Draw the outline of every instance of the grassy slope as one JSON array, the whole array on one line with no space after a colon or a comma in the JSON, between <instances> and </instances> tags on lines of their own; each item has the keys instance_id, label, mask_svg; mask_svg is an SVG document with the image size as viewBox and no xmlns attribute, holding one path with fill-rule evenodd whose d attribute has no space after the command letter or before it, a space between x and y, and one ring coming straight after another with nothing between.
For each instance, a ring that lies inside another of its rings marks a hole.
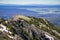
<instances>
[{"instance_id":1,"label":"grassy slope","mask_svg":"<svg viewBox=\"0 0 60 40\"><path fill-rule=\"evenodd\" d=\"M56 37L60 39L60 36L56 35L53 31L52 33L52 30L50 30L46 27L50 27L48 28L55 30L60 33L60 28L56 27L48 21L46 20L48 24L46 24L46 23L42 18L38 18L32 17L30 21L26 21L26 18L24 21L30 24L30 25L33 24L38 28L47 32ZM4 22L5 20L4 19L0 19L0 20L4 25L8 27L11 32L13 32L13 35L15 33L14 30L11 25ZM40 26L39 22L47 26L45 27L42 26L41 28L40 28L39 24ZM27 37L29 37L27 32L25 31L24 30L24 35ZM30 36L31 40L33 40L33 38L34 37ZM16 26L16 21L15 24ZM22 20L22 19L21 18L21 20Z\"/></svg>"}]
</instances>

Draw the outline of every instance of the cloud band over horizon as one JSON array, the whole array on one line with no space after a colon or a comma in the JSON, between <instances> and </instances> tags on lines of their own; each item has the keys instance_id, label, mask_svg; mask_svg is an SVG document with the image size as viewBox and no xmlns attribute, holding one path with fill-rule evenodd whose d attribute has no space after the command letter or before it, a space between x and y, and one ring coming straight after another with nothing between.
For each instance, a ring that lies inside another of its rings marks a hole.
<instances>
[{"instance_id":1,"label":"cloud band over horizon","mask_svg":"<svg viewBox=\"0 0 60 40\"><path fill-rule=\"evenodd\" d=\"M22 5L26 5L35 4L39 4L50 5L60 5L60 0L0 0L0 4L13 4Z\"/></svg>"}]
</instances>

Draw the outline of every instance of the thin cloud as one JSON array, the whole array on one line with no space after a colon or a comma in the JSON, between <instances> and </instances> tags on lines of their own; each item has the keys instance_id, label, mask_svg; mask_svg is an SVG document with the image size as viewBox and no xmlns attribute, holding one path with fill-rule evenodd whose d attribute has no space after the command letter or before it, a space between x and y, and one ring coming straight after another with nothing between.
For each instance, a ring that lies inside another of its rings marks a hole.
<instances>
[{"instance_id":1,"label":"thin cloud","mask_svg":"<svg viewBox=\"0 0 60 40\"><path fill-rule=\"evenodd\" d=\"M0 0L0 4L15 4L22 5L20 4L24 5L29 4L27 5L32 4L44 4L53 5L60 4L60 0Z\"/></svg>"}]
</instances>

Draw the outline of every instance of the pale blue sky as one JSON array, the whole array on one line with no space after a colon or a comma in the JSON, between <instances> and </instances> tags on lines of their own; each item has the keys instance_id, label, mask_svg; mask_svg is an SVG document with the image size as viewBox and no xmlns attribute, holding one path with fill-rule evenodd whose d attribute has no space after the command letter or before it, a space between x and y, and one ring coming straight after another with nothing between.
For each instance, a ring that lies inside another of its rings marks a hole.
<instances>
[{"instance_id":1,"label":"pale blue sky","mask_svg":"<svg viewBox=\"0 0 60 40\"><path fill-rule=\"evenodd\" d=\"M24 5L35 4L39 4L50 5L60 5L60 0L0 0L0 4L13 4Z\"/></svg>"}]
</instances>

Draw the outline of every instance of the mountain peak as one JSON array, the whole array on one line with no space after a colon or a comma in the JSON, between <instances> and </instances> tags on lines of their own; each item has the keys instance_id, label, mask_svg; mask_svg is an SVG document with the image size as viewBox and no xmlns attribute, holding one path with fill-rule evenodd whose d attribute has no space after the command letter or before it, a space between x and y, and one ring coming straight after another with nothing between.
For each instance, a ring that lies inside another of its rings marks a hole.
<instances>
[{"instance_id":1,"label":"mountain peak","mask_svg":"<svg viewBox=\"0 0 60 40\"><path fill-rule=\"evenodd\" d=\"M10 18L12 20L6 19L8 20L0 19L1 24L0 22L0 32L4 34L2 35L6 35L5 36L0 36L2 39L3 40L5 39L2 37L5 37L6 39L7 40L7 39L10 40L59 40L60 38L60 30L59 32L60 28L55 27L55 26L45 19L40 18L30 17L22 15L16 15ZM8 38L6 38L7 36ZM22 21L23 20L25 21ZM2 32L2 30L3 30L3 31ZM5 32L5 30L6 30L6 31ZM7 33L7 31L8 31L8 32ZM9 34L9 32L10 32L10 33ZM5 34L6 33L8 34ZM12 34L11 35L11 33L12 33ZM1 34L0 33L0 35L1 35Z\"/></svg>"},{"instance_id":2,"label":"mountain peak","mask_svg":"<svg viewBox=\"0 0 60 40\"><path fill-rule=\"evenodd\" d=\"M13 20L22 19L29 21L32 20L28 17L23 15L16 15L11 18L15 19Z\"/></svg>"}]
</instances>

